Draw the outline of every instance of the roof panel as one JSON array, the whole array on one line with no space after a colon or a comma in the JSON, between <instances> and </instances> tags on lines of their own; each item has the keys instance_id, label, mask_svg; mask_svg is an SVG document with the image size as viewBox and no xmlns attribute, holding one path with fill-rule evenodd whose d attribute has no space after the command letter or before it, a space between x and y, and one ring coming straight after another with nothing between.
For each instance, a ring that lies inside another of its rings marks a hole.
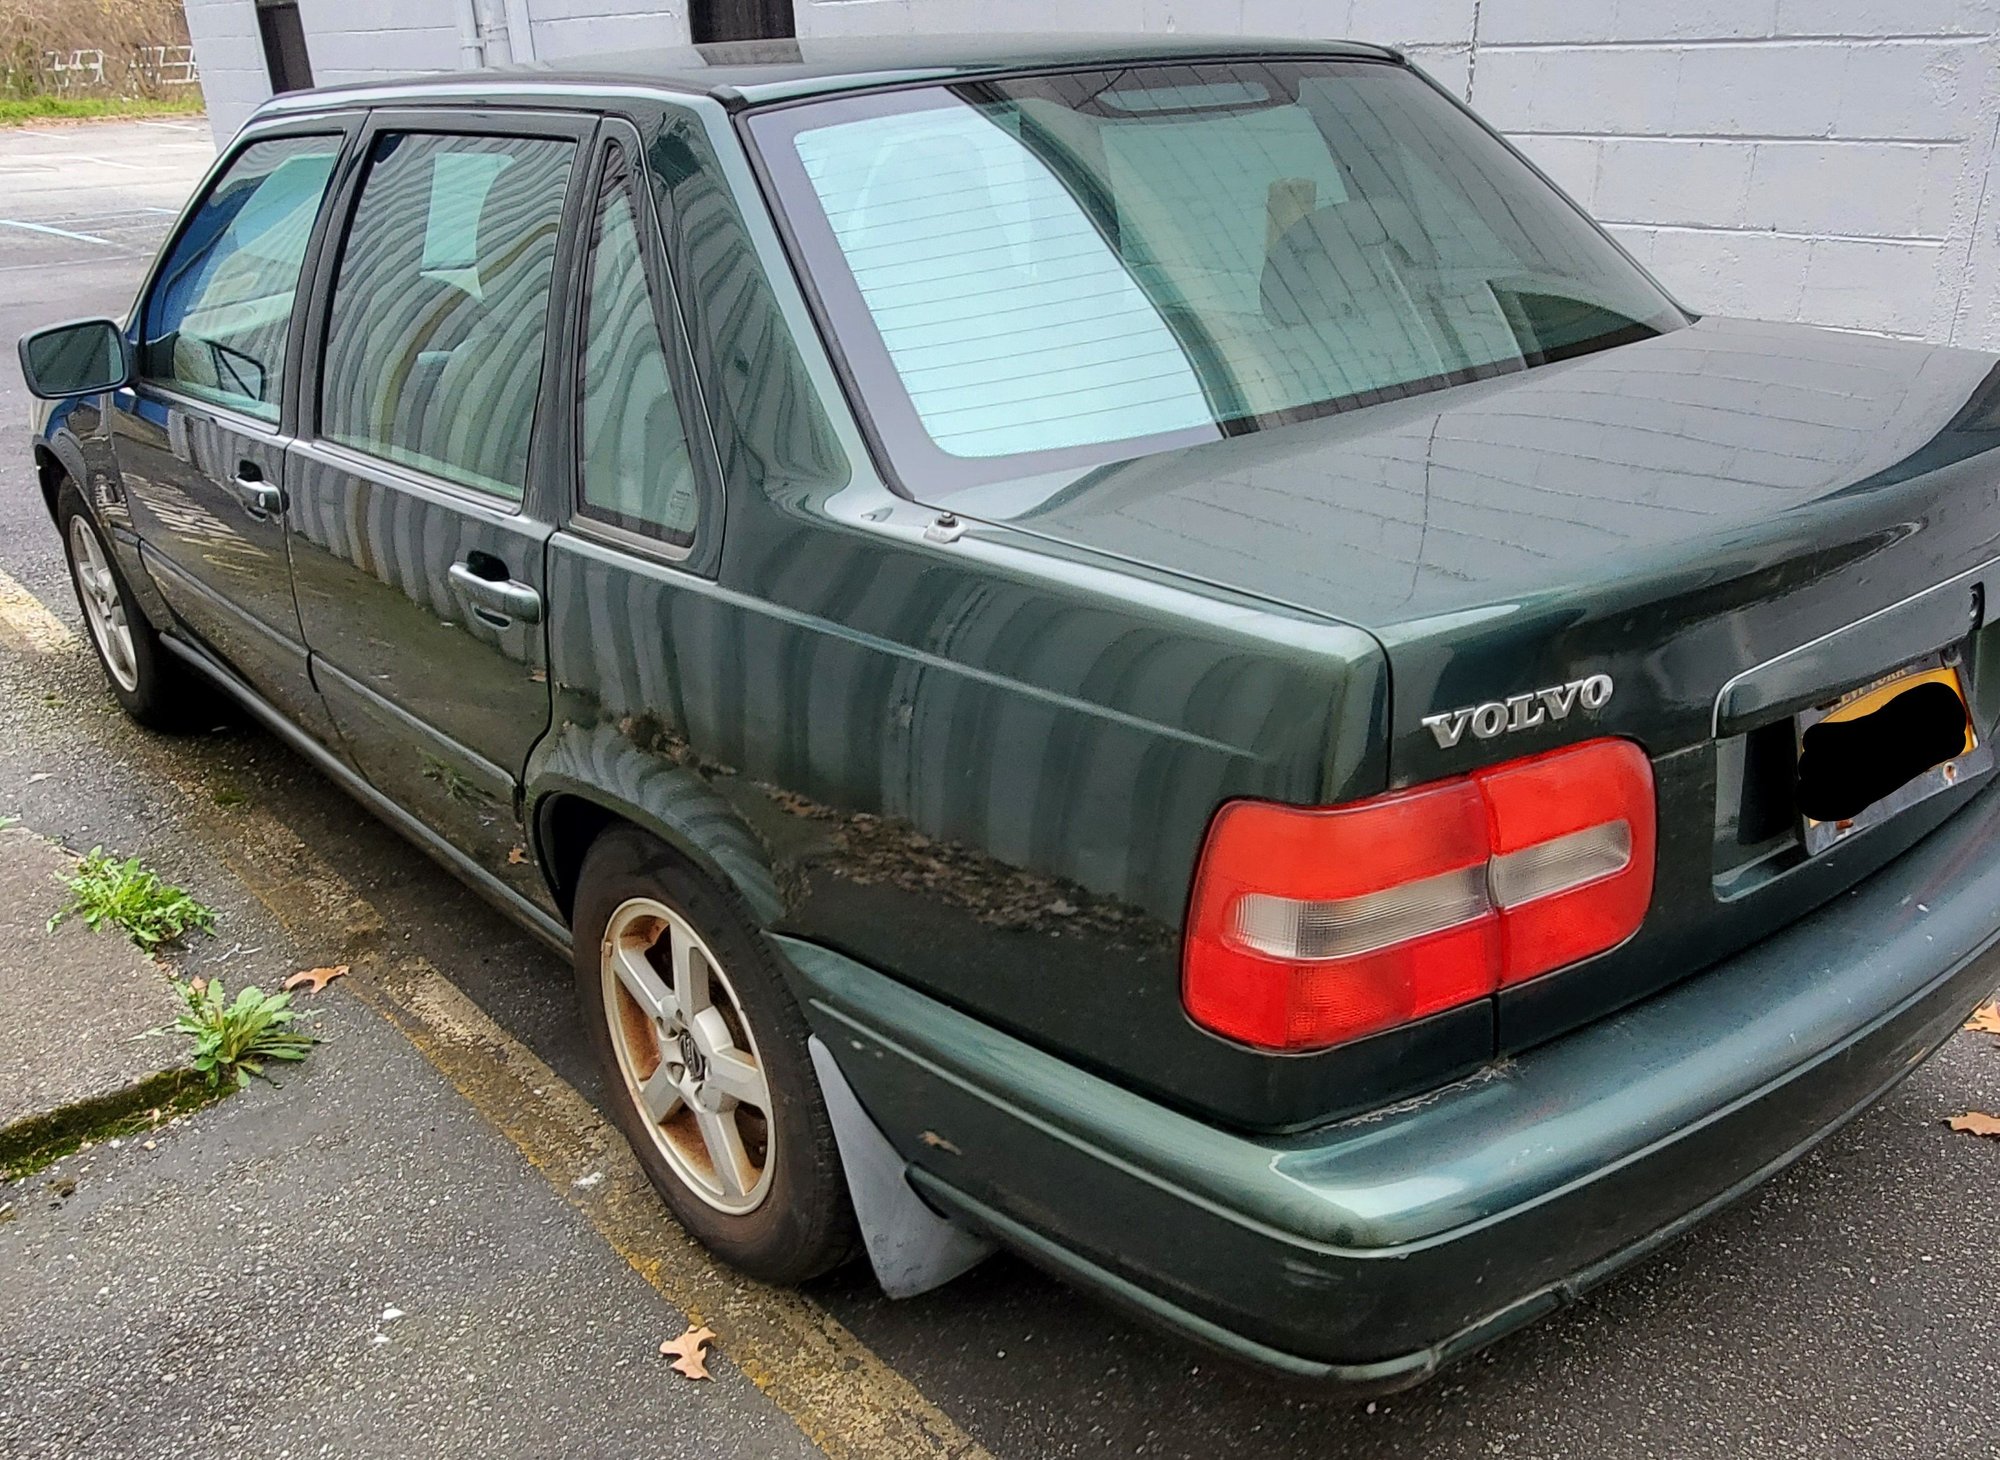
<instances>
[{"instance_id":1,"label":"roof panel","mask_svg":"<svg viewBox=\"0 0 2000 1460\"><path fill-rule=\"evenodd\" d=\"M566 86L589 87L620 84L706 94L733 106L760 105L888 85L968 79L1001 71L1255 55L1292 55L1392 59L1398 54L1386 48L1354 42L1229 36L996 34L878 37L830 37L740 42L627 51L551 62L292 93L266 104L261 114L308 109L345 95L366 93L370 100L412 98L441 92L558 93Z\"/></svg>"}]
</instances>

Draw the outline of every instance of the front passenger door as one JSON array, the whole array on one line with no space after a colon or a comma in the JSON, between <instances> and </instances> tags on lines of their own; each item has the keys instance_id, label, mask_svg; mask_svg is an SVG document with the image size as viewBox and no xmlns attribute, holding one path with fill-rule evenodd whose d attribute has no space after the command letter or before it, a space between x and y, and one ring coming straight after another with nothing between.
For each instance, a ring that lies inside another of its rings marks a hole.
<instances>
[{"instance_id":1,"label":"front passenger door","mask_svg":"<svg viewBox=\"0 0 2000 1460\"><path fill-rule=\"evenodd\" d=\"M517 856L516 784L530 750L550 717L543 628L544 546L553 530L542 456L554 282L566 260L578 153L593 125L589 119L552 115L410 112L377 115L362 138L362 158L319 343L315 418L291 453L293 554L298 605L317 683L354 762L376 787L508 885L547 901L538 873Z\"/></svg>"}]
</instances>

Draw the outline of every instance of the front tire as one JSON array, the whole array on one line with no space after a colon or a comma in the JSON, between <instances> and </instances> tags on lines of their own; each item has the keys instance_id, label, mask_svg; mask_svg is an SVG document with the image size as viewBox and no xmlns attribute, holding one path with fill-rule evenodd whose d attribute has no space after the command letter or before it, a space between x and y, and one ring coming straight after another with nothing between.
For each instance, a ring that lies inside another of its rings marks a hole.
<instances>
[{"instance_id":1,"label":"front tire","mask_svg":"<svg viewBox=\"0 0 2000 1460\"><path fill-rule=\"evenodd\" d=\"M588 852L579 879L573 926L578 1003L606 1082L613 1115L652 1181L683 1226L725 1262L764 1282L797 1283L834 1267L854 1250L856 1230L835 1142L807 1047L807 1026L777 964L775 953L728 893L657 841L634 828L618 827L604 833Z\"/></svg>"},{"instance_id":2,"label":"front tire","mask_svg":"<svg viewBox=\"0 0 2000 1460\"><path fill-rule=\"evenodd\" d=\"M93 648L114 697L133 720L155 730L183 729L206 704L210 693L185 666L172 659L141 612L99 526L74 482L65 480L57 497L57 517L72 581Z\"/></svg>"}]
</instances>

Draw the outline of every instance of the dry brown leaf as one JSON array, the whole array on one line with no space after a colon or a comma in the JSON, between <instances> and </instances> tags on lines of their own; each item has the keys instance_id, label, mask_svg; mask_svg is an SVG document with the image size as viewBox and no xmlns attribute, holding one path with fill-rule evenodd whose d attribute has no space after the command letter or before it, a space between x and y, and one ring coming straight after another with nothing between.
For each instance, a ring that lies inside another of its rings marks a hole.
<instances>
[{"instance_id":1,"label":"dry brown leaf","mask_svg":"<svg viewBox=\"0 0 2000 1460\"><path fill-rule=\"evenodd\" d=\"M282 987L289 992L305 986L310 993L317 994L332 980L345 976L349 970L349 965L342 964L337 966L315 968L297 972L284 980Z\"/></svg>"},{"instance_id":2,"label":"dry brown leaf","mask_svg":"<svg viewBox=\"0 0 2000 1460\"><path fill-rule=\"evenodd\" d=\"M507 862L511 865L525 865L529 859L524 848L516 845L508 853Z\"/></svg>"},{"instance_id":3,"label":"dry brown leaf","mask_svg":"<svg viewBox=\"0 0 2000 1460\"><path fill-rule=\"evenodd\" d=\"M705 1366L705 1348L717 1336L708 1327L690 1328L677 1338L665 1341L660 1345L660 1354L673 1358L672 1367L690 1380L707 1380L712 1377Z\"/></svg>"},{"instance_id":4,"label":"dry brown leaf","mask_svg":"<svg viewBox=\"0 0 2000 1460\"><path fill-rule=\"evenodd\" d=\"M2000 1034L2000 1001L1989 1001L1976 1009L1963 1027L1967 1031Z\"/></svg>"},{"instance_id":5,"label":"dry brown leaf","mask_svg":"<svg viewBox=\"0 0 2000 1460\"><path fill-rule=\"evenodd\" d=\"M1953 1131L1969 1133L1982 1137L2000 1138L2000 1118L1984 1112L1970 1112L1951 1117L1945 1122Z\"/></svg>"}]
</instances>

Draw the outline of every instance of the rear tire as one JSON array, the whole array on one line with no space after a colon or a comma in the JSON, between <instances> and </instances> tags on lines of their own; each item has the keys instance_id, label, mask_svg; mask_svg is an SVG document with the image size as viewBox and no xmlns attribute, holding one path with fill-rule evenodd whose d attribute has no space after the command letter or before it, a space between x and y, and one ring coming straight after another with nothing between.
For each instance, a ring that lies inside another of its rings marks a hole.
<instances>
[{"instance_id":1,"label":"rear tire","mask_svg":"<svg viewBox=\"0 0 2000 1460\"><path fill-rule=\"evenodd\" d=\"M807 1046L808 1029L770 947L730 893L636 827L607 830L592 846L580 871L573 923L577 996L588 1038L605 1077L613 1117L661 1195L685 1229L731 1266L766 1282L792 1284L828 1271L856 1250L856 1229L835 1141Z\"/></svg>"},{"instance_id":2,"label":"rear tire","mask_svg":"<svg viewBox=\"0 0 2000 1460\"><path fill-rule=\"evenodd\" d=\"M148 728L166 731L183 729L214 708L214 691L168 652L138 606L99 525L75 483L65 480L57 493L57 518L73 587L86 623L87 635L113 695L130 718Z\"/></svg>"}]
</instances>

